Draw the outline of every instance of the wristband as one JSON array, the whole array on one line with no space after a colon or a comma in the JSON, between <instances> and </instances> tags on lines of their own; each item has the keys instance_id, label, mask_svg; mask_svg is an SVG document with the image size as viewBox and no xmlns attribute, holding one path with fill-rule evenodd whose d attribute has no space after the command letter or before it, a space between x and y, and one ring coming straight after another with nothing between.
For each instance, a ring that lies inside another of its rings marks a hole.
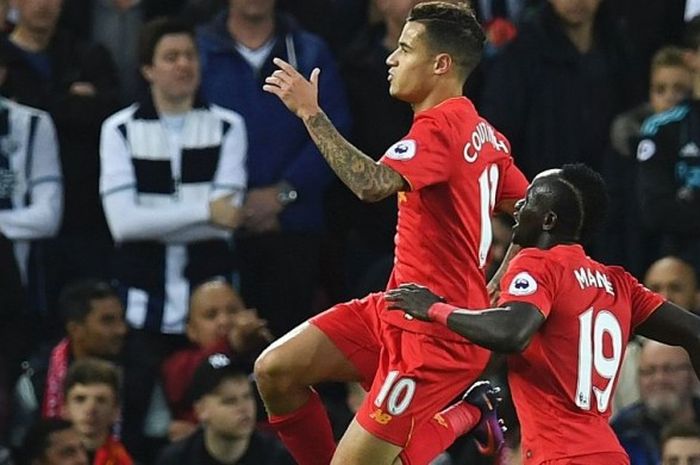
<instances>
[{"instance_id":1,"label":"wristband","mask_svg":"<svg viewBox=\"0 0 700 465\"><path fill-rule=\"evenodd\" d=\"M439 323L447 327L447 321L448 317L455 309L455 308L445 303L438 302L434 304L429 308L428 313L428 317L431 321Z\"/></svg>"}]
</instances>

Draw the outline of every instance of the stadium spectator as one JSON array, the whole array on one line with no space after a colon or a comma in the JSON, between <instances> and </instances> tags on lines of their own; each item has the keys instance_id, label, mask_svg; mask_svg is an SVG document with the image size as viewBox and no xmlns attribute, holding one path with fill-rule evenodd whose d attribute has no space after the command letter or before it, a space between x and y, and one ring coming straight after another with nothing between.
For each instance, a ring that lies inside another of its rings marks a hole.
<instances>
[{"instance_id":1,"label":"stadium spectator","mask_svg":"<svg viewBox=\"0 0 700 465\"><path fill-rule=\"evenodd\" d=\"M669 425L662 433L661 452L661 465L697 465L700 461L700 426L696 425L682 424Z\"/></svg>"},{"instance_id":2,"label":"stadium spectator","mask_svg":"<svg viewBox=\"0 0 700 465\"><path fill-rule=\"evenodd\" d=\"M651 63L649 92L647 101L619 115L614 119L610 129L611 144L605 157L603 174L606 178L611 200L611 212L606 225L604 246L601 251L609 261L623 265L636 276L642 276L651 261L658 257L658 237L642 224L639 198L637 194L636 181L637 162L635 156L637 146L640 140L642 123L651 115L665 112L689 97L693 88L693 70L688 66L684 50L676 47L664 47L655 54Z\"/></svg>"},{"instance_id":3,"label":"stadium spectator","mask_svg":"<svg viewBox=\"0 0 700 465\"><path fill-rule=\"evenodd\" d=\"M229 284L222 280L210 280L200 285L192 292L186 330L187 336L191 346L174 353L165 360L161 369L163 386L173 420L172 419L169 430L170 441L178 440L195 430L197 421L188 392L195 369L210 355L217 352L222 352L238 363L248 363L251 368L253 360L272 339L272 335L267 327L266 322L258 317L255 310L247 309L239 295Z\"/></svg>"},{"instance_id":4,"label":"stadium spectator","mask_svg":"<svg viewBox=\"0 0 700 465\"><path fill-rule=\"evenodd\" d=\"M183 465L218 464L255 465L293 465L292 459L276 439L256 431L256 406L252 383L244 367L232 361L225 353L214 353L205 358L194 373L190 393L201 427L193 434L180 441L174 443L165 449L156 463L160 465L178 464Z\"/></svg>"},{"instance_id":5,"label":"stadium spectator","mask_svg":"<svg viewBox=\"0 0 700 465\"><path fill-rule=\"evenodd\" d=\"M22 447L21 460L19 465L89 465L88 457L78 432L68 420L54 418L40 420L35 423L27 435Z\"/></svg>"},{"instance_id":6,"label":"stadium spectator","mask_svg":"<svg viewBox=\"0 0 700 465\"><path fill-rule=\"evenodd\" d=\"M100 151L102 162L100 189L109 226L117 245L114 258L114 272L126 309L126 320L133 329L127 344L127 357L130 369L141 384L127 387L125 402L130 408L125 413L124 441L137 458L148 449L135 443L142 432L142 417L147 410L157 373L164 358L187 343L184 334L190 289L215 276L232 277L233 263L229 242L234 228L240 224L240 205L246 181L245 159L247 146L245 125L239 114L204 102L197 94L200 72L194 33L188 25L177 20L162 18L148 23L141 32L139 58L143 75L150 84L150 90L143 99L109 117L103 125Z\"/></svg>"},{"instance_id":7,"label":"stadium spectator","mask_svg":"<svg viewBox=\"0 0 700 465\"><path fill-rule=\"evenodd\" d=\"M323 207L324 194L331 181L331 173L302 124L276 97L262 91L263 79L274 70L273 58L278 57L288 60L307 76L315 66L323 69L320 98L325 109L342 130L349 129L350 119L342 84L331 53L321 39L297 27L291 18L283 14L275 15L275 0L229 0L228 8L199 30L198 37L203 70L202 89L204 96L212 102L243 114L248 129L249 147L247 162L249 176L242 227L235 237L240 271L242 297L247 304L257 309L269 323L273 334L283 334L313 313L313 299L319 279L320 234L325 222Z\"/></svg>"},{"instance_id":8,"label":"stadium spectator","mask_svg":"<svg viewBox=\"0 0 700 465\"><path fill-rule=\"evenodd\" d=\"M28 428L40 414L43 418L54 418L60 416L65 378L69 368L75 361L90 357L112 360L117 360L122 349L127 330L122 305L115 290L105 282L94 280L84 280L72 284L63 291L60 299L61 311L65 320L65 333L68 335L49 351L42 350L23 366L24 372L17 383L14 402L15 411L11 439L12 444L16 445L20 443Z\"/></svg>"},{"instance_id":9,"label":"stadium spectator","mask_svg":"<svg viewBox=\"0 0 700 465\"><path fill-rule=\"evenodd\" d=\"M551 0L542 3L539 9L522 24L517 36L496 59L486 75L480 109L491 122L511 140L516 161L526 176L533 176L543 170L574 161L583 162L599 170L608 140L610 122L616 114L641 100L641 89L636 89L635 69L624 42L624 35L617 29L602 0Z\"/></svg>"},{"instance_id":10,"label":"stadium spectator","mask_svg":"<svg viewBox=\"0 0 700 465\"><path fill-rule=\"evenodd\" d=\"M116 366L107 361L93 358L85 358L74 363L68 371L63 389L64 393L62 411L63 417L73 423L74 428L78 431L81 441L87 452L91 465L132 465L133 461L123 444L113 434L113 426L118 421L120 412L120 392L121 388L120 373Z\"/></svg>"},{"instance_id":11,"label":"stadium spectator","mask_svg":"<svg viewBox=\"0 0 700 465\"><path fill-rule=\"evenodd\" d=\"M646 228L659 235L660 250L658 255L674 255L687 261L698 271L700 267L700 242L696 240L700 232L700 128L696 122L700 116L700 102L692 100L650 117L644 123L641 130L641 138L637 150L638 169L637 174L637 192L639 197L641 221ZM693 98L700 99L700 16L688 22L685 33L687 51L686 58L693 71Z\"/></svg>"},{"instance_id":12,"label":"stadium spectator","mask_svg":"<svg viewBox=\"0 0 700 465\"><path fill-rule=\"evenodd\" d=\"M31 308L40 312L49 321L50 337L56 337L60 332L60 318L53 312L59 292L66 284L81 278L94 277L109 278L109 260L112 244L98 195L99 161L98 151L100 126L105 117L117 109L119 88L115 69L109 53L102 47L88 45L78 40L71 31L56 25L62 9L62 0L20 0L16 2L17 23L14 30L0 39L0 53L7 58L7 77L0 89L2 95L18 102L48 111L56 127L64 187L64 209L58 237L40 249L42 265L47 267L48 279L41 283L46 288L32 294Z\"/></svg>"},{"instance_id":13,"label":"stadium spectator","mask_svg":"<svg viewBox=\"0 0 700 465\"><path fill-rule=\"evenodd\" d=\"M693 396L693 388L695 380L688 355L682 348L666 345L653 341L646 341L642 349L639 361L639 384L640 400L633 404L619 411L613 419L612 424L622 445L630 456L631 465L656 465L660 459L660 442L661 432L664 427L673 423L689 423L700 425L700 398Z\"/></svg>"}]
</instances>

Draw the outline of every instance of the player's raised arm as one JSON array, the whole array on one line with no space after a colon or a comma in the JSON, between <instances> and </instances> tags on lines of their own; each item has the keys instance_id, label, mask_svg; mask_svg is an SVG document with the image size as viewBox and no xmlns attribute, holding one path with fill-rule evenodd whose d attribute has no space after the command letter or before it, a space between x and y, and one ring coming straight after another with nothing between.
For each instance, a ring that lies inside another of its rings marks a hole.
<instances>
[{"instance_id":1,"label":"player's raised arm","mask_svg":"<svg viewBox=\"0 0 700 465\"><path fill-rule=\"evenodd\" d=\"M670 302L665 302L641 324L636 328L636 333L648 338L670 345L681 346L688 352L696 374L700 377L700 317Z\"/></svg>"},{"instance_id":2,"label":"player's raised arm","mask_svg":"<svg viewBox=\"0 0 700 465\"><path fill-rule=\"evenodd\" d=\"M546 319L536 306L523 302L510 302L501 307L478 310L466 310L444 303L442 299L424 287L413 284L407 284L386 292L385 297L389 303L389 310L402 310L415 318L425 321L433 321L442 324L476 344L494 351L505 353L520 352L526 349L533 336Z\"/></svg>"},{"instance_id":3,"label":"player's raised arm","mask_svg":"<svg viewBox=\"0 0 700 465\"><path fill-rule=\"evenodd\" d=\"M283 60L275 57L274 62L279 68L266 78L263 90L278 96L286 106L302 120L315 143L330 166L339 177L360 200L371 202L379 201L397 192L410 189L408 184L401 175L386 165L378 163L355 147L341 135L320 107L318 101L318 86L320 69L316 68L311 73L310 80L306 80L297 70Z\"/></svg>"}]
</instances>

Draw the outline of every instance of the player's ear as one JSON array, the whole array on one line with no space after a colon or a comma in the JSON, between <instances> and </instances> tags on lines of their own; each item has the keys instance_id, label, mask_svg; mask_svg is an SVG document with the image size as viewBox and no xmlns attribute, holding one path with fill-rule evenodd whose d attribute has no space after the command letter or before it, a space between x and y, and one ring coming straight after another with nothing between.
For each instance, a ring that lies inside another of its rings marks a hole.
<instances>
[{"instance_id":1,"label":"player's ear","mask_svg":"<svg viewBox=\"0 0 700 465\"><path fill-rule=\"evenodd\" d=\"M453 59L449 54L445 53L440 53L435 57L434 70L435 74L441 75L447 73L453 66Z\"/></svg>"},{"instance_id":2,"label":"player's ear","mask_svg":"<svg viewBox=\"0 0 700 465\"><path fill-rule=\"evenodd\" d=\"M549 232L553 231L556 226L558 222L558 217L555 212L550 210L544 216L542 225L542 229Z\"/></svg>"}]
</instances>

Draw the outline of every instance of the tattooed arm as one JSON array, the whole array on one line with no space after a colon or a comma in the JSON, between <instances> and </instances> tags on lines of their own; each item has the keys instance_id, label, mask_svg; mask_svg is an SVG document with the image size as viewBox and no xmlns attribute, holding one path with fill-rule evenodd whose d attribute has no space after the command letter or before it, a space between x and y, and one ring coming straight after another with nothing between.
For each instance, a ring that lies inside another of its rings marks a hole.
<instances>
[{"instance_id":1,"label":"tattooed arm","mask_svg":"<svg viewBox=\"0 0 700 465\"><path fill-rule=\"evenodd\" d=\"M280 68L265 80L264 90L278 96L286 106L302 120L315 143L330 166L344 183L348 186L357 197L364 201L373 202L378 201L400 191L409 190L409 185L401 175L389 167L374 161L355 147L341 135L318 105L318 80L320 72L318 68L313 70L309 81L303 78L292 66L276 57L273 62Z\"/></svg>"}]
</instances>

